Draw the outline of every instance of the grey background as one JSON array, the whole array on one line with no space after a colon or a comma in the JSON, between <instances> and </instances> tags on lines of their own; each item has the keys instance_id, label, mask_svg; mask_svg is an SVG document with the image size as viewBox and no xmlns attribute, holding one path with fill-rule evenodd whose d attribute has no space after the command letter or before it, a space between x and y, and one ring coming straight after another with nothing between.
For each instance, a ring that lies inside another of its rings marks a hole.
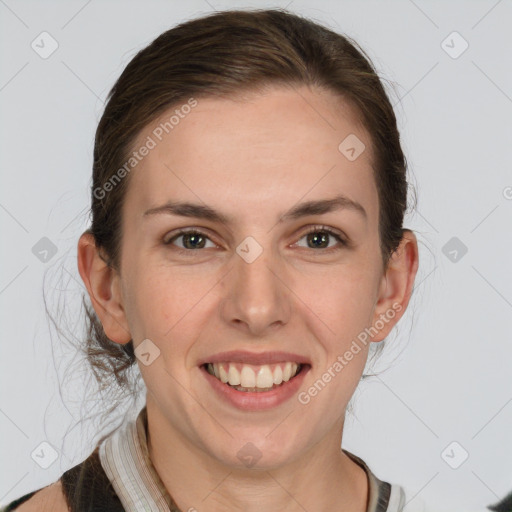
<instances>
[{"instance_id":1,"label":"grey background","mask_svg":"<svg viewBox=\"0 0 512 512\"><path fill-rule=\"evenodd\" d=\"M398 325L377 368L389 370L361 384L354 397L355 416L347 416L343 446L361 457L380 478L403 485L414 500L427 502L435 511L480 511L512 489L512 347L509 323L512 316L512 273L509 262L512 245L512 140L511 1L340 1L247 2L213 1L93 1L39 2L0 0L1 54L0 84L2 185L0 191L1 252L0 303L2 317L0 430L2 435L0 497L2 504L51 482L88 455L99 432L91 415L102 406L100 400L84 402L84 391L95 391L83 363L47 323L42 294L43 278L46 272L50 308L66 305L64 321L79 340L82 326L77 314L82 286L76 267L76 242L86 226L94 132L108 91L134 53L176 23L217 9L286 6L356 39L370 55L382 77L389 81L389 92L397 114L412 181L418 192L417 210L407 217L405 225L415 230L420 243L420 267L410 308ZM45 60L30 46L45 30L58 42L58 49ZM46 263L34 254L45 236L55 245L56 254L48 253ZM58 458L46 469L40 466L51 462L52 448ZM457 31L470 46L460 55L464 42L453 31ZM58 387L67 370L66 386ZM459 249L457 261L448 253Z\"/></svg>"}]
</instances>

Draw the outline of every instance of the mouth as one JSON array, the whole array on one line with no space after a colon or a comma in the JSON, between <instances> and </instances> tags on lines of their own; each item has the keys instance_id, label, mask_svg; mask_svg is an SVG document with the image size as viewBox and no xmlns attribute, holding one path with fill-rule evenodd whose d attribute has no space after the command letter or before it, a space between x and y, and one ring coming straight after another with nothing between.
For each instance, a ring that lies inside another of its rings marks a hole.
<instances>
[{"instance_id":1,"label":"mouth","mask_svg":"<svg viewBox=\"0 0 512 512\"><path fill-rule=\"evenodd\" d=\"M269 410L287 402L298 393L303 384L308 373L312 368L312 363L309 357L291 352L268 350L260 352L241 350L234 350L206 356L196 363L205 379L207 384L206 392L209 396L210 390L219 399L226 404L240 410L249 411L258 411Z\"/></svg>"},{"instance_id":2,"label":"mouth","mask_svg":"<svg viewBox=\"0 0 512 512\"><path fill-rule=\"evenodd\" d=\"M302 372L307 370L308 364L290 361L272 364L255 365L230 361L224 362L205 363L201 366L207 373L214 377L223 384L237 391L247 393L262 393L269 392L281 387L298 376Z\"/></svg>"}]
</instances>

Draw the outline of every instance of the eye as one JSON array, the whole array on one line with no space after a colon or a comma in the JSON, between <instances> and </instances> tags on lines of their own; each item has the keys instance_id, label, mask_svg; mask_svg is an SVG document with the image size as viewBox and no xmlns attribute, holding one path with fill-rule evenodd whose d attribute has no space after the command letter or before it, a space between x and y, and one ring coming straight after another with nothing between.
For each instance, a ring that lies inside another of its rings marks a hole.
<instances>
[{"instance_id":1,"label":"eye","mask_svg":"<svg viewBox=\"0 0 512 512\"><path fill-rule=\"evenodd\" d=\"M301 239L307 236L306 243L307 244L311 243L312 245L306 248L319 249L328 249L322 252L329 252L338 250L345 246L348 246L348 242L338 233L331 229L324 226L314 226L302 235ZM338 242L339 246L329 247L329 237L334 238Z\"/></svg>"},{"instance_id":2,"label":"eye","mask_svg":"<svg viewBox=\"0 0 512 512\"><path fill-rule=\"evenodd\" d=\"M174 245L173 242L181 238L183 239L183 246L177 246L179 251L180 250L184 252L194 250L203 249L206 245L208 239L213 245L213 247L217 247L216 246L205 233L194 229L190 229L186 230L181 230L169 239L162 241L166 245Z\"/></svg>"},{"instance_id":3,"label":"eye","mask_svg":"<svg viewBox=\"0 0 512 512\"><path fill-rule=\"evenodd\" d=\"M301 236L300 241L307 236L306 244L313 244L305 247L313 250L324 249L323 253L339 250L344 247L349 246L349 243L337 232L325 226L313 226ZM173 246L180 252L187 253L207 248L208 241L213 245L209 246L215 248L218 246L203 232L196 229L182 229L177 232L170 238L163 240L164 245ZM330 238L334 238L338 243L338 247L334 246L329 246ZM173 243L178 239L182 239L182 245L177 245ZM296 246L304 247L297 242Z\"/></svg>"}]
</instances>

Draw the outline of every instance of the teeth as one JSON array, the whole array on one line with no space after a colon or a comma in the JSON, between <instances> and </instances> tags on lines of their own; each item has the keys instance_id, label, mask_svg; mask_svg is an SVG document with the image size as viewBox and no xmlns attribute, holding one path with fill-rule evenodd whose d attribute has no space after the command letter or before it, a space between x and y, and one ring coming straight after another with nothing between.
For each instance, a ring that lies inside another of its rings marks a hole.
<instances>
[{"instance_id":1,"label":"teeth","mask_svg":"<svg viewBox=\"0 0 512 512\"><path fill-rule=\"evenodd\" d=\"M243 387L251 388L256 386L256 376L254 371L248 366L244 365L240 374L240 385Z\"/></svg>"},{"instance_id":2,"label":"teeth","mask_svg":"<svg viewBox=\"0 0 512 512\"><path fill-rule=\"evenodd\" d=\"M288 381L297 374L301 366L296 363L288 362L283 364L253 366L236 363L208 363L207 368L208 372L216 377L223 382L235 387L236 386L252 390L257 388L262 389L269 390L275 385L277 386L284 382Z\"/></svg>"},{"instance_id":3,"label":"teeth","mask_svg":"<svg viewBox=\"0 0 512 512\"><path fill-rule=\"evenodd\" d=\"M229 384L233 386L242 384L241 383L241 379L240 374L234 365L229 365L228 378L228 380ZM214 363L214 367L216 366Z\"/></svg>"},{"instance_id":4,"label":"teeth","mask_svg":"<svg viewBox=\"0 0 512 512\"><path fill-rule=\"evenodd\" d=\"M288 381L290 378L292 374L292 363L288 362L285 365L283 372L283 379L284 381Z\"/></svg>"},{"instance_id":5,"label":"teeth","mask_svg":"<svg viewBox=\"0 0 512 512\"><path fill-rule=\"evenodd\" d=\"M228 374L222 365L219 365L219 369L220 379L223 383L227 383L229 379Z\"/></svg>"},{"instance_id":6,"label":"teeth","mask_svg":"<svg viewBox=\"0 0 512 512\"><path fill-rule=\"evenodd\" d=\"M274 381L272 372L269 365L263 365L260 369L257 375L256 382L256 387L261 388L268 388L274 386Z\"/></svg>"},{"instance_id":7,"label":"teeth","mask_svg":"<svg viewBox=\"0 0 512 512\"><path fill-rule=\"evenodd\" d=\"M280 365L277 365L274 371L273 378L273 380L274 384L278 385L282 383L283 381L283 373L282 369Z\"/></svg>"}]
</instances>

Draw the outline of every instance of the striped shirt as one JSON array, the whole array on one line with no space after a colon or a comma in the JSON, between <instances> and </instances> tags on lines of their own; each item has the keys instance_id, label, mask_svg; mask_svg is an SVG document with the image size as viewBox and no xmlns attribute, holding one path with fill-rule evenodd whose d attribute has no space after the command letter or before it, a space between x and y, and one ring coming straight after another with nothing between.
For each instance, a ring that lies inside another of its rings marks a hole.
<instances>
[{"instance_id":1,"label":"striped shirt","mask_svg":"<svg viewBox=\"0 0 512 512\"><path fill-rule=\"evenodd\" d=\"M99 455L102 466L126 512L182 512L167 491L155 469L150 458L147 444L147 411L145 406L140 412L136 419L125 423L102 443L99 448ZM343 449L347 455L364 469L368 477L369 491L367 512L406 512L405 505L405 493L401 486L385 482L377 478L362 459Z\"/></svg>"}]
</instances>

